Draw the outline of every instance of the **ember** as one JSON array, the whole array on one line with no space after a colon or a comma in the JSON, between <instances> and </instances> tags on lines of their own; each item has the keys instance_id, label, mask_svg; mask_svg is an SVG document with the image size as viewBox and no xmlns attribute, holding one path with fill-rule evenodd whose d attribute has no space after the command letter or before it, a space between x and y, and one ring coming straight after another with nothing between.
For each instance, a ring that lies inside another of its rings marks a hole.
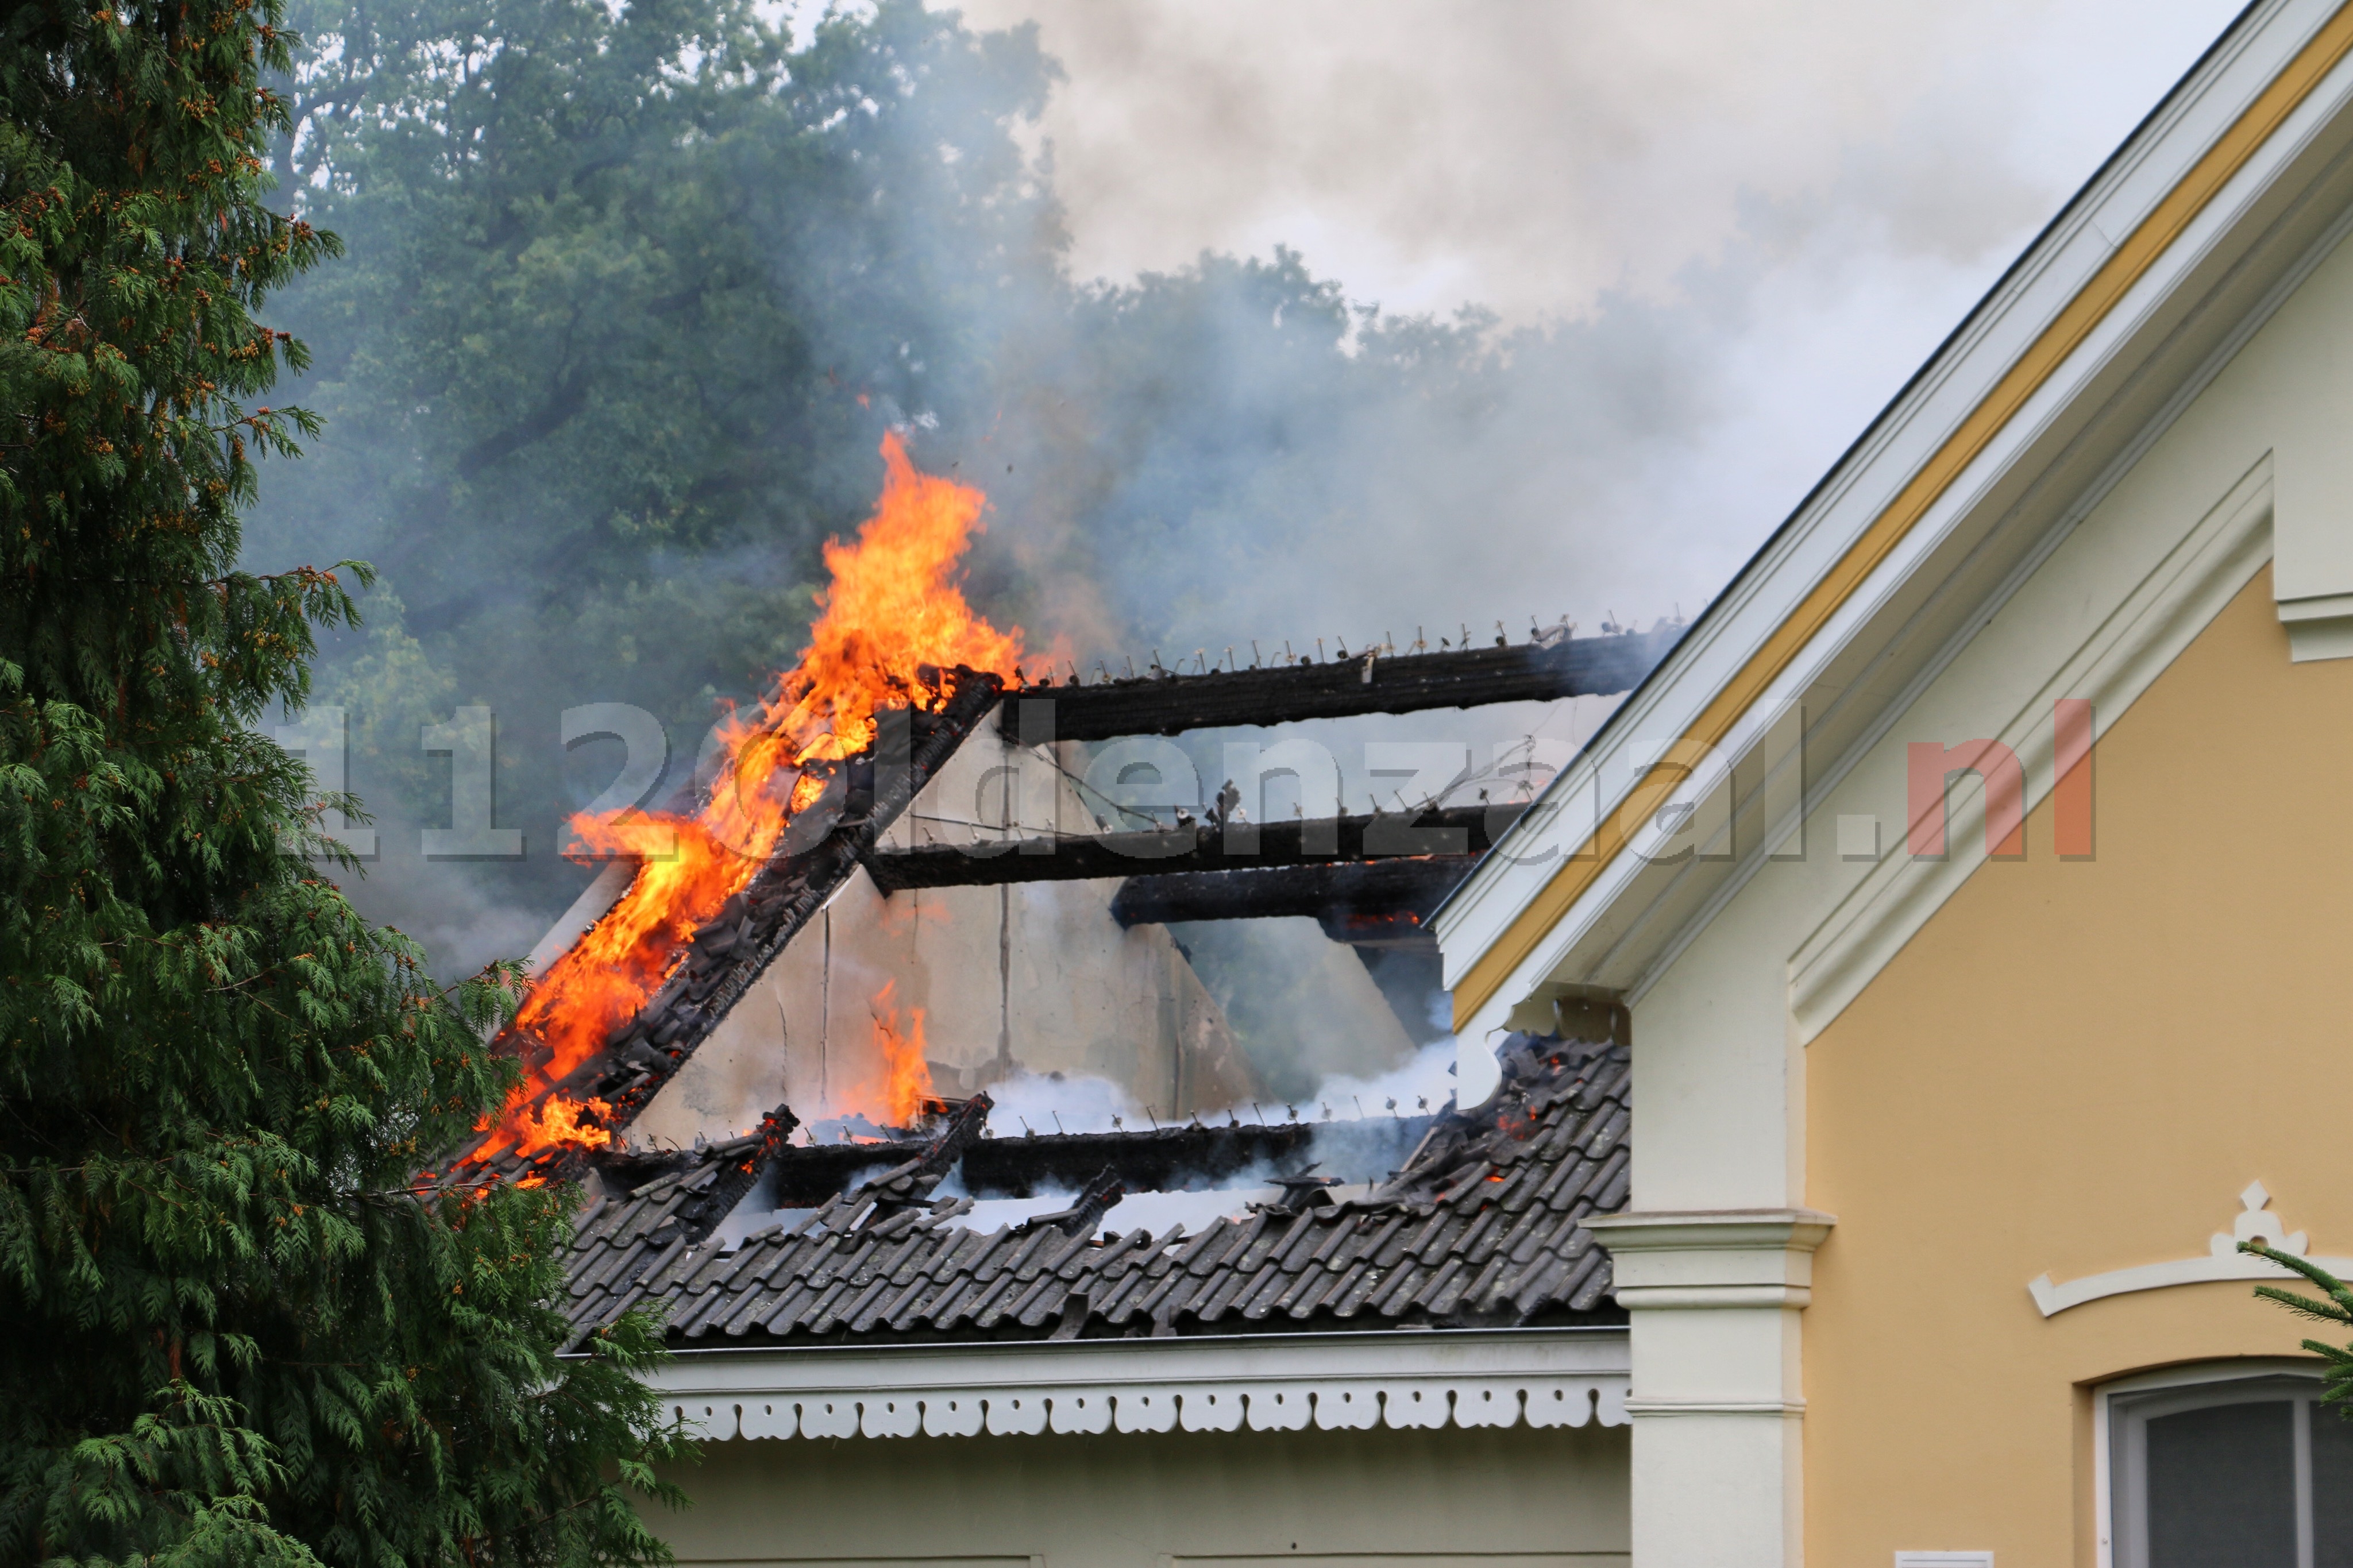
<instances>
[{"instance_id":1,"label":"ember","mask_svg":"<svg viewBox=\"0 0 2353 1568\"><path fill-rule=\"evenodd\" d=\"M936 712L950 695L943 670L956 666L1017 679L1020 630L1000 632L972 611L950 576L980 525L986 499L978 489L916 471L895 434L882 441L886 477L879 506L851 545L829 541L823 552L832 576L807 647L756 711L723 728L723 763L707 804L692 816L658 811L574 819L574 827L591 852L639 860L638 878L616 906L543 976L513 1026L533 1066L493 1134L470 1157L484 1162L511 1148L525 1152L563 1143L596 1147L610 1142L609 1131L581 1121L578 1104L555 1097L536 1115L529 1108L600 1048L668 978L695 931L747 885L776 849L792 817L816 802L838 765L873 745L879 710L900 706ZM913 1033L915 1074L923 1075L919 1013Z\"/></svg>"}]
</instances>

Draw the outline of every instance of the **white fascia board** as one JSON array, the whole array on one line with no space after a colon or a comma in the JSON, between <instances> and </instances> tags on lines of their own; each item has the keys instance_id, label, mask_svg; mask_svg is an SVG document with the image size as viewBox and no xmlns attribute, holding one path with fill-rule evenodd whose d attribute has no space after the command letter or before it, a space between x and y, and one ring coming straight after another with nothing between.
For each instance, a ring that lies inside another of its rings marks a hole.
<instances>
[{"instance_id":1,"label":"white fascia board","mask_svg":"<svg viewBox=\"0 0 2353 1568\"><path fill-rule=\"evenodd\" d=\"M967 1344L808 1347L681 1351L649 1377L670 1410L707 1438L1015 1435L1079 1432L1398 1427L1622 1425L1630 1353L1623 1327L1479 1331L1405 1331Z\"/></svg>"},{"instance_id":2,"label":"white fascia board","mask_svg":"<svg viewBox=\"0 0 2353 1568\"><path fill-rule=\"evenodd\" d=\"M2022 807L2031 812L2047 795L2054 775L2051 704L2061 696L2089 700L2095 721L2094 742L2181 654L2237 592L2271 559L2272 462L2267 455L2110 608L2087 637L2016 637L2034 674L1986 684L1988 699L2003 690L2017 701L1999 724L1982 726L2020 757L2028 783ZM1789 1009L1798 1041L1811 1042L1987 858L1980 795L1960 805L1948 823L1948 855L1939 859L1892 852L1856 877L1850 890L1798 948L1789 962Z\"/></svg>"},{"instance_id":3,"label":"white fascia board","mask_svg":"<svg viewBox=\"0 0 2353 1568\"><path fill-rule=\"evenodd\" d=\"M1451 987L1550 880L1565 839L1595 815L1567 805L1593 800L1604 814L1620 808L1637 780L1636 746L1682 734L2106 261L2116 236L2130 235L2336 10L2326 0L2285 0L2253 10L2070 209L1710 609L1666 661L1433 918ZM1951 545L1961 529L1997 527L2001 509L1982 504L2088 386L2164 336L2149 328L2316 135L2342 111L2353 82L2353 61L2341 62L2254 153L1960 476L1736 725L1724 751L1734 758L1752 749L1780 706L1802 693L1867 628L1926 556ZM1613 907L1649 867L1621 853L1461 1033L1482 1040L1578 945L1606 935ZM1672 804L1697 804L1704 786L1694 783L1672 796Z\"/></svg>"}]
</instances>

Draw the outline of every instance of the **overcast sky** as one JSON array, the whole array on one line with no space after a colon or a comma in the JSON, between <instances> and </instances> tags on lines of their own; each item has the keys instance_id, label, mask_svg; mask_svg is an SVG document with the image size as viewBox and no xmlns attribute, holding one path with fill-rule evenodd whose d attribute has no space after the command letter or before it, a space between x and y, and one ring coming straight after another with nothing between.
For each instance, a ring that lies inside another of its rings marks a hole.
<instances>
[{"instance_id":1,"label":"overcast sky","mask_svg":"<svg viewBox=\"0 0 2353 1568\"><path fill-rule=\"evenodd\" d=\"M1833 226L1896 266L1921 258L1968 264L2011 250L2083 180L2237 12L2232 0L1982 0L1964 5L1847 0L969 0L965 15L987 26L1033 19L1068 74L1043 126L1072 223L1079 271L1117 277L1182 263L1205 247L1260 255L1282 242L1390 308L1431 309L1475 299L1517 318L1587 310L1613 285L1656 298L1691 264L1718 258L1745 230Z\"/></svg>"},{"instance_id":2,"label":"overcast sky","mask_svg":"<svg viewBox=\"0 0 2353 1568\"><path fill-rule=\"evenodd\" d=\"M1607 529L1611 554L1575 560L1603 604L1642 616L1695 608L1722 585L2013 257L2232 18L2236 0L966 0L966 17L987 26L1033 21L1067 74L1038 130L1071 222L1076 272L1116 279L1181 265L1205 248L1261 256L1286 243L1358 299L1395 310L1442 310L1476 300L1514 324L1622 316L1702 391L1686 404L1709 412L1632 458Z\"/></svg>"}]
</instances>

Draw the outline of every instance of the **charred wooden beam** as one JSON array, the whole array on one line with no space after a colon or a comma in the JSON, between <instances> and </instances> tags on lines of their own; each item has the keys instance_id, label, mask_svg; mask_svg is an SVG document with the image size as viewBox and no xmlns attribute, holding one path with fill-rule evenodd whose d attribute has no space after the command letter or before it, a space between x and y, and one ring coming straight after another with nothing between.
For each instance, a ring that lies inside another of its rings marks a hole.
<instances>
[{"instance_id":1,"label":"charred wooden beam","mask_svg":"<svg viewBox=\"0 0 2353 1568\"><path fill-rule=\"evenodd\" d=\"M691 938L686 960L607 1044L554 1087L568 1094L605 1099L604 1125L617 1132L627 1128L805 923L869 855L880 836L995 707L1001 687L995 676L961 668L945 673L951 694L936 712L892 709L880 715L876 744L836 770L818 803L797 817L775 857Z\"/></svg>"},{"instance_id":2,"label":"charred wooden beam","mask_svg":"<svg viewBox=\"0 0 2353 1568\"><path fill-rule=\"evenodd\" d=\"M1637 686L1681 637L1682 627L1667 627L1646 634L1573 638L1547 647L1535 644L1391 657L1366 656L1331 662L1117 680L1105 684L1028 688L1009 695L1001 709L1007 736L1020 745L1060 740L1092 741L1212 728L1274 725L1297 721L1620 693Z\"/></svg>"},{"instance_id":3,"label":"charred wooden beam","mask_svg":"<svg viewBox=\"0 0 2353 1568\"><path fill-rule=\"evenodd\" d=\"M1233 919L1307 917L1346 927L1354 921L1386 925L1402 919L1409 927L1416 925L1470 872L1476 857L1445 856L1361 862L1133 877L1121 885L1112 902L1112 912L1121 925Z\"/></svg>"},{"instance_id":4,"label":"charred wooden beam","mask_svg":"<svg viewBox=\"0 0 2353 1568\"><path fill-rule=\"evenodd\" d=\"M1240 1108L1227 1124L1164 1125L1103 1133L999 1137L974 1143L963 1157L961 1179L975 1196L1028 1196L1076 1190L1107 1166L1132 1193L1195 1190L1219 1184L1255 1168L1278 1171L1318 1161L1323 1170L1348 1181L1377 1180L1399 1167L1433 1124L1424 1107L1408 1107L1397 1119L1380 1114L1384 1106L1268 1105ZM821 1152L818 1149L787 1150L787 1160ZM1317 1121L1335 1112L1345 1120Z\"/></svg>"},{"instance_id":5,"label":"charred wooden beam","mask_svg":"<svg viewBox=\"0 0 2353 1568\"><path fill-rule=\"evenodd\" d=\"M1185 826L1164 830L954 845L927 845L910 850L873 851L866 862L877 888L887 893L924 888L1234 871L1244 868L1358 862L1406 857L1474 857L1486 851L1524 809L1514 804L1335 818Z\"/></svg>"}]
</instances>

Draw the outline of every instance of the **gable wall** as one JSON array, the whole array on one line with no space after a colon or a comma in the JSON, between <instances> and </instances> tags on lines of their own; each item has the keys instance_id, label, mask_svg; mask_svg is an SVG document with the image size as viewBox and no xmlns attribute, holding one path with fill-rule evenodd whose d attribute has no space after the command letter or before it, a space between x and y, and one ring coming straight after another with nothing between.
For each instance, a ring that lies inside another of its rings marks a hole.
<instances>
[{"instance_id":1,"label":"gable wall","mask_svg":"<svg viewBox=\"0 0 2353 1568\"><path fill-rule=\"evenodd\" d=\"M1922 689L1855 692L1901 711L1827 788L1817 756L1801 855L1761 863L1634 988L1633 1209L1655 1214L1810 1208L1838 1216L1817 1255L1790 1248L1781 1309L1697 1251L1670 1260L1696 1273L1631 1312L1637 1554L1649 1562L1887 1563L1894 1550L1996 1548L2006 1562L2095 1563L2088 1383L2179 1360L2295 1351L2300 1325L2227 1283L2098 1300L2043 1321L2025 1283L2201 1255L2259 1175L2317 1254L2353 1254L2353 1182L2286 1118L2353 1083L2353 981L2337 980L2353 914L2353 660L2295 666L2273 600L2273 541L2353 526L2353 251L2329 255L1955 656ZM1906 745L2002 735L2027 761L2031 829L2022 863L1983 860L1981 793L1966 774L1952 784L1948 861L1912 861L1904 847ZM2061 864L2051 849L2049 720L2054 695L2097 698L2097 855ZM1841 858L1836 826L1843 816L1878 819L1878 862Z\"/></svg>"},{"instance_id":2,"label":"gable wall","mask_svg":"<svg viewBox=\"0 0 2353 1568\"><path fill-rule=\"evenodd\" d=\"M2057 1280L2206 1252L2211 1234L2230 1231L2241 1188L2260 1177L2289 1227L2309 1231L2316 1255L2353 1254L2353 1181L2328 1118L2353 1092L2353 661L2292 665L2263 572L2099 743L2095 858L2064 863L2053 853L2049 803L2031 815L2025 858L1986 863L1808 1052L1810 1203L1839 1217L1815 1258L1813 1305L1804 1313L1808 1542L1818 1563L1886 1562L1895 1548L1992 1547L2001 1562L2093 1563L2092 1383L2184 1360L2293 1353L2304 1328L2241 1283L2209 1283L2105 1298L2042 1319L2025 1283L2046 1270Z\"/></svg>"}]
</instances>

